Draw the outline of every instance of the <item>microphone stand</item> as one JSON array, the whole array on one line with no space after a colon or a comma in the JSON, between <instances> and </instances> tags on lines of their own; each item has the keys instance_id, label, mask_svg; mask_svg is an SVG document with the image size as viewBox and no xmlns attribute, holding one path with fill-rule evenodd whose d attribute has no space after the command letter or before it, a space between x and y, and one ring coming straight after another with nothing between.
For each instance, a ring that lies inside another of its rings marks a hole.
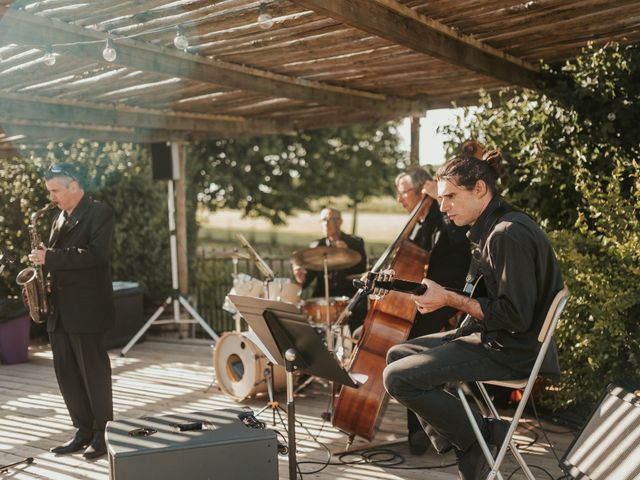
<instances>
[{"instance_id":1,"label":"microphone stand","mask_svg":"<svg viewBox=\"0 0 640 480\"><path fill-rule=\"evenodd\" d=\"M21 460L19 461L14 463L1 466L0 467L0 473L6 473L8 472L10 468L17 466L23 463L29 465L34 463L34 458L32 457L28 457Z\"/></svg>"}]
</instances>

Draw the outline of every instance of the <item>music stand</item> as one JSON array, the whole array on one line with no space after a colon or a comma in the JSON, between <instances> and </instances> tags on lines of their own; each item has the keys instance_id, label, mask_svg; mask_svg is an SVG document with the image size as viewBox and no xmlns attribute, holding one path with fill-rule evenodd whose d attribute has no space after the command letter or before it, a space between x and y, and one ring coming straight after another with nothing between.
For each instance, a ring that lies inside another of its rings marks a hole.
<instances>
[{"instance_id":1,"label":"music stand","mask_svg":"<svg viewBox=\"0 0 640 480\"><path fill-rule=\"evenodd\" d=\"M286 369L289 459L289 479L293 480L297 479L297 468L295 434L295 409L293 391L293 371L298 370L319 377L355 388L364 382L351 377L330 353L314 329L307 321L299 307L289 303L244 296L230 295L229 299L241 313L262 343L260 347L266 356Z\"/></svg>"}]
</instances>

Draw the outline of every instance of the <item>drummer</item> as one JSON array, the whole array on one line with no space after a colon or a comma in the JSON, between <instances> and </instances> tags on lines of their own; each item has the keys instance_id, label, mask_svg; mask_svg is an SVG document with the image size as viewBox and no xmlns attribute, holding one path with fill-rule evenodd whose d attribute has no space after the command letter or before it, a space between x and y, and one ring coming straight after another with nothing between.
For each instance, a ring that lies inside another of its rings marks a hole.
<instances>
[{"instance_id":1,"label":"drummer","mask_svg":"<svg viewBox=\"0 0 640 480\"><path fill-rule=\"evenodd\" d=\"M340 270L333 270L328 272L329 288L330 297L346 296L352 298L357 289L353 285L352 279L346 277L366 272L367 261L363 238L349 235L341 231L342 221L341 212L334 208L324 208L320 213L320 219L325 236L311 243L310 248L326 246L351 249L359 253L361 257L360 262L354 266ZM293 265L293 273L297 282L301 283L304 288L314 283L312 297L325 297L323 271L308 271L299 265ZM361 301L353 310L347 321L351 333L363 323L367 310L366 301Z\"/></svg>"}]
</instances>

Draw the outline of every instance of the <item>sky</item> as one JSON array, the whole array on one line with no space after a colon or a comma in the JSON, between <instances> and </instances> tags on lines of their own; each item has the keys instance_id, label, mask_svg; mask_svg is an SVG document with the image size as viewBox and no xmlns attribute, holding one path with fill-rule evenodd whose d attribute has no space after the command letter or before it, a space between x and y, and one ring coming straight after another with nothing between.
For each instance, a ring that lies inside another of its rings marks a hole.
<instances>
[{"instance_id":1,"label":"sky","mask_svg":"<svg viewBox=\"0 0 640 480\"><path fill-rule=\"evenodd\" d=\"M445 136L436 132L437 127L443 125L453 123L457 114L462 113L462 108L456 109L442 109L430 110L421 118L420 125L420 152L419 156L420 164L427 164L438 165L444 163L444 148L443 143L446 138ZM402 123L399 130L402 140L402 146L407 152L410 148L410 118L405 118Z\"/></svg>"}]
</instances>

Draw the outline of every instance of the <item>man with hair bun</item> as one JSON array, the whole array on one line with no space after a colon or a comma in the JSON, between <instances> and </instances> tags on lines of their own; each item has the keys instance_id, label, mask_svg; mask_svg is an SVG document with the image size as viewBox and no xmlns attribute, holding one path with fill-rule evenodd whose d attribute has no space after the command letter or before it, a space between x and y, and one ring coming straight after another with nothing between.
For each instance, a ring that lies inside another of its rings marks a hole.
<instances>
[{"instance_id":1,"label":"man with hair bun","mask_svg":"<svg viewBox=\"0 0 640 480\"><path fill-rule=\"evenodd\" d=\"M387 366L384 372L385 387L390 395L417 414L424 429L438 453L455 450L460 478L464 480L484 478L488 472L488 465L458 397L444 389L447 382L519 379L529 375L538 351L537 337L547 312L556 294L564 287L560 269L549 241L538 225L529 217L508 204L498 193L496 185L501 157L497 150L490 151L478 158L476 150L469 148L440 167L436 176L440 208L455 225L470 225L468 235L473 251L470 275L481 274L486 292L480 298L473 298L448 290L430 278L423 281L429 288L423 295L412 297L421 313L427 313L448 306L466 313L467 317L460 327L452 332L438 333L417 338L391 348L387 355ZM508 429L506 422L483 418L476 412L476 419L489 446L501 446ZM560 374L555 347L552 343L540 373L554 379Z\"/></svg>"}]
</instances>

